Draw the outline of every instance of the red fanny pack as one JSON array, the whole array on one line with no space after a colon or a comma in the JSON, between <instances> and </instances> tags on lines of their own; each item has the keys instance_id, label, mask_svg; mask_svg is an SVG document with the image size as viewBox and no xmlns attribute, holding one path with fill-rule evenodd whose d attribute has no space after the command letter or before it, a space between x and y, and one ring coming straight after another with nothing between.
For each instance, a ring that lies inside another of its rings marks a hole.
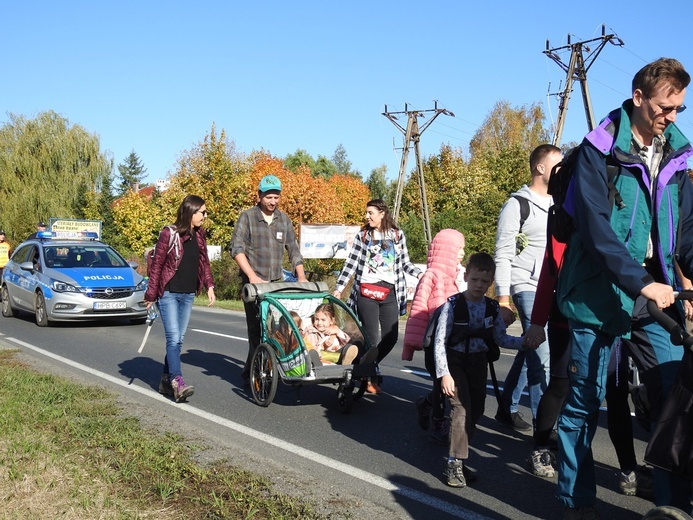
<instances>
[{"instance_id":1,"label":"red fanny pack","mask_svg":"<svg viewBox=\"0 0 693 520\"><path fill-rule=\"evenodd\" d=\"M390 292L389 288L374 284L362 283L360 286L360 294L365 297L378 301L383 301L388 296Z\"/></svg>"}]
</instances>

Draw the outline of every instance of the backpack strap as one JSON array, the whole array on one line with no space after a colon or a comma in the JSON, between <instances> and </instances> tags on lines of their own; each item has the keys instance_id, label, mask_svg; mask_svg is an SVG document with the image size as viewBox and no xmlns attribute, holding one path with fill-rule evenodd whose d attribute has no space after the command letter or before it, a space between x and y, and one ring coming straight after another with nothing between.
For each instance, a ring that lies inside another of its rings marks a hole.
<instances>
[{"instance_id":1,"label":"backpack strap","mask_svg":"<svg viewBox=\"0 0 693 520\"><path fill-rule=\"evenodd\" d=\"M170 229L169 243L167 251L167 256L175 247L176 260L180 257L179 247L177 238L178 234L174 226L170 225L166 225Z\"/></svg>"},{"instance_id":2,"label":"backpack strap","mask_svg":"<svg viewBox=\"0 0 693 520\"><path fill-rule=\"evenodd\" d=\"M609 199L610 205L615 205L620 210L624 209L626 206L615 184L615 180L618 176L619 172L619 165L614 162L611 155L607 155L606 158L607 180L607 185L609 189Z\"/></svg>"},{"instance_id":3,"label":"backpack strap","mask_svg":"<svg viewBox=\"0 0 693 520\"><path fill-rule=\"evenodd\" d=\"M529 216L530 211L529 202L526 198L514 194L510 196L517 200L520 206L520 222L519 231L522 232L523 225Z\"/></svg>"},{"instance_id":4,"label":"backpack strap","mask_svg":"<svg viewBox=\"0 0 693 520\"><path fill-rule=\"evenodd\" d=\"M467 302L462 293L454 297L454 322L453 329L448 340L448 346L465 341L467 352L469 348L469 340L472 338L478 338L483 339L488 346L489 342L493 342L493 327L487 328L483 327L479 328L473 328L469 326L469 311ZM499 307L496 301L489 298L485 297L485 302L486 306L484 323L488 317L495 321L499 313Z\"/></svg>"}]
</instances>

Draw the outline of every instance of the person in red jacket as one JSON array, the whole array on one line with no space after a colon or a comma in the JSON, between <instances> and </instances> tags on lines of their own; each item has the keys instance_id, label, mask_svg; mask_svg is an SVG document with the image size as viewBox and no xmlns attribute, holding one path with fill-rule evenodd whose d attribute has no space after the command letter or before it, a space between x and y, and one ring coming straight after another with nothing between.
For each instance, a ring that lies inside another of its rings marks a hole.
<instances>
[{"instance_id":1,"label":"person in red jacket","mask_svg":"<svg viewBox=\"0 0 693 520\"><path fill-rule=\"evenodd\" d=\"M464 259L465 247L465 239L462 233L453 229L443 229L435 235L428 249L427 268L419 280L412 302L410 314L406 324L402 356L403 360L412 361L414 351L422 349L422 343L429 319L436 309L447 301L449 297L461 291L455 281L461 268L460 262ZM443 397L439 379L436 378L433 360L433 346L425 350L425 364L434 382L433 391L415 400L419 424L422 429L428 430L430 421L431 427L429 438L434 442L446 445L448 437L448 426L444 416L445 401Z\"/></svg>"},{"instance_id":2,"label":"person in red jacket","mask_svg":"<svg viewBox=\"0 0 693 520\"><path fill-rule=\"evenodd\" d=\"M176 402L183 402L194 393L194 388L183 381L180 359L180 353L191 313L194 297L206 286L210 307L215 301L214 282L211 272L205 236L205 230L201 227L207 214L205 201L197 195L188 195L183 200L177 211L176 222L171 226L165 226L160 232L149 274L148 287L144 297L148 309L157 300L166 338L166 353L159 391L173 396ZM176 234L173 247L169 248L171 232Z\"/></svg>"}]
</instances>

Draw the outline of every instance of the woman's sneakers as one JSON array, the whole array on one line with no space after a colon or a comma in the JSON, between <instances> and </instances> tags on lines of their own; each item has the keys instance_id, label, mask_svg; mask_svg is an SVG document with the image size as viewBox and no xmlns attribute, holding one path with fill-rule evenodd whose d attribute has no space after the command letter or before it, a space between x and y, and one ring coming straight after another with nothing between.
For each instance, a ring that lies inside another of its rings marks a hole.
<instances>
[{"instance_id":1,"label":"woman's sneakers","mask_svg":"<svg viewBox=\"0 0 693 520\"><path fill-rule=\"evenodd\" d=\"M174 377L171 381L171 385L173 393L174 400L178 403L185 402L187 398L194 394L194 387L186 384L181 375L179 375Z\"/></svg>"},{"instance_id":2,"label":"woman's sneakers","mask_svg":"<svg viewBox=\"0 0 693 520\"><path fill-rule=\"evenodd\" d=\"M380 394L383 392L382 391L378 384L372 381L369 381L366 388L366 392L370 394Z\"/></svg>"}]
</instances>

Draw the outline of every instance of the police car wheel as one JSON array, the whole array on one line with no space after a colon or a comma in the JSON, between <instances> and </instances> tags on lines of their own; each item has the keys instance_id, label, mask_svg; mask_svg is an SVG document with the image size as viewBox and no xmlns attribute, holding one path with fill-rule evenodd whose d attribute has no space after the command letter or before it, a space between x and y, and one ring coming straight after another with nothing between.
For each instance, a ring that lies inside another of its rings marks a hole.
<instances>
[{"instance_id":1,"label":"police car wheel","mask_svg":"<svg viewBox=\"0 0 693 520\"><path fill-rule=\"evenodd\" d=\"M48 320L47 313L45 298L41 292L37 292L35 298L35 314L36 324L41 327L45 327L50 326L50 321Z\"/></svg>"},{"instance_id":2,"label":"police car wheel","mask_svg":"<svg viewBox=\"0 0 693 520\"><path fill-rule=\"evenodd\" d=\"M12 307L10 299L9 292L5 284L0 291L0 295L2 302L2 315L5 317L14 317L17 315L17 311Z\"/></svg>"}]
</instances>

